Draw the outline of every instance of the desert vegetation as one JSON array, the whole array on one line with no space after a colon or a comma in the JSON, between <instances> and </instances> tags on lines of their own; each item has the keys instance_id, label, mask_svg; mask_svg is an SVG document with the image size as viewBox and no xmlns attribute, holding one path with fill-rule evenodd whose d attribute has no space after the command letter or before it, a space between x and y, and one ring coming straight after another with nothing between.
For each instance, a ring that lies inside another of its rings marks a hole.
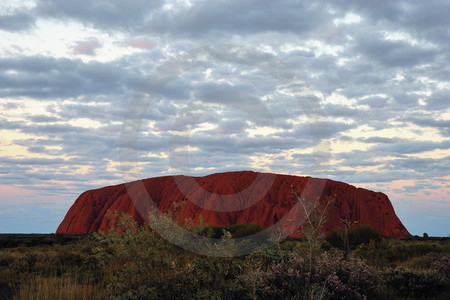
<instances>
[{"instance_id":1,"label":"desert vegetation","mask_svg":"<svg viewBox=\"0 0 450 300\"><path fill-rule=\"evenodd\" d=\"M324 205L313 205L298 195L298 208L306 218L297 231L305 238L288 238L277 227L267 230L255 224L239 224L223 227L205 225L201 220L195 224L187 220L183 226L173 221L173 216L150 213L148 225L140 226L129 215L117 213L118 227L112 232L103 234L0 235L0 299L227 299L419 299L423 298L450 299L450 238L417 237L405 239L384 238L373 228L344 220L342 229L324 233L328 208L333 198Z\"/></svg>"},{"instance_id":2,"label":"desert vegetation","mask_svg":"<svg viewBox=\"0 0 450 300\"><path fill-rule=\"evenodd\" d=\"M0 235L0 299L258 299L388 299L412 299L421 298L448 299L450 295L450 240L446 238L417 238L403 239L383 238L369 227L358 227L348 232L348 250L342 232L331 232L327 236L298 239L287 239L262 250L240 257L217 257L195 254L185 250L167 241L148 227L141 227L126 218L122 224L124 230L122 234L113 233L102 235ZM251 234L260 227L249 224L241 224L230 228L204 227L198 230L205 235L217 235L221 232L221 239L233 239L233 235ZM228 247L239 247L235 243Z\"/></svg>"}]
</instances>

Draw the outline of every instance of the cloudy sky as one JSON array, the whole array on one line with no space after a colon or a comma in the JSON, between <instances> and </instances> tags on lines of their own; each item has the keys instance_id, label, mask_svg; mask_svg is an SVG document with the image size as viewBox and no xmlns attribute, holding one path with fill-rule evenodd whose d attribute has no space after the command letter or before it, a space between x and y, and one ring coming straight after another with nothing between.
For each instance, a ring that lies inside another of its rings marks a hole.
<instances>
[{"instance_id":1,"label":"cloudy sky","mask_svg":"<svg viewBox=\"0 0 450 300\"><path fill-rule=\"evenodd\" d=\"M80 0L5 0L0 6L0 232L54 232L73 201L83 191L133 179L175 174L203 175L230 170L250 170L330 178L388 194L398 215L412 234L450 235L450 137L450 4L445 0L415 1L281 1L267 0L216 1Z\"/></svg>"}]
</instances>

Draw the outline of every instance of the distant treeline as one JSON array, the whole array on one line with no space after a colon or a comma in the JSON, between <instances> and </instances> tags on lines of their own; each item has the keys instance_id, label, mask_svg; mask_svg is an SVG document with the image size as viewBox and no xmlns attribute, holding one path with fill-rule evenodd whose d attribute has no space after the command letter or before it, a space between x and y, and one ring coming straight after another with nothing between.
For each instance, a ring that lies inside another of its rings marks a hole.
<instances>
[{"instance_id":1,"label":"distant treeline","mask_svg":"<svg viewBox=\"0 0 450 300\"><path fill-rule=\"evenodd\" d=\"M53 245L58 244L63 245L70 242L79 240L92 234L62 234L58 233L56 234L52 233L50 234L0 234L0 248L13 248L21 246L29 247L43 245ZM217 238L222 235L223 230L226 230L232 233L233 237L240 237L255 233L264 228L253 224L238 224L224 227L216 226L206 226L199 234L211 237ZM428 237L414 236L409 238L402 238L399 240L412 241L440 241L442 242L450 240L450 237ZM289 238L286 240L304 240L300 238Z\"/></svg>"},{"instance_id":2,"label":"distant treeline","mask_svg":"<svg viewBox=\"0 0 450 300\"><path fill-rule=\"evenodd\" d=\"M13 248L21 246L28 247L36 246L41 245L52 245L59 244L63 245L70 242L79 240L88 235L84 234L0 234L0 248Z\"/></svg>"}]
</instances>

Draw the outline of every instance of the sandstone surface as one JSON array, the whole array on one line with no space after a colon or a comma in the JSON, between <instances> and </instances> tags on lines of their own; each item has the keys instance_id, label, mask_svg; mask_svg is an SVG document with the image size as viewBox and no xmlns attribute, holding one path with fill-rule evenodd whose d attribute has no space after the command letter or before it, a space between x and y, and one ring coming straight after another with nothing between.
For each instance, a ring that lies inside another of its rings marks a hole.
<instances>
[{"instance_id":1,"label":"sandstone surface","mask_svg":"<svg viewBox=\"0 0 450 300\"><path fill-rule=\"evenodd\" d=\"M323 228L324 233L334 229L341 229L345 226L342 221L358 225L369 225L385 236L396 237L408 237L410 234L396 215L389 199L385 194L353 186L346 183L326 179L244 171L212 174L202 177L170 176L150 178L128 183L87 191L81 194L69 210L56 232L61 233L103 233L117 228L117 220L113 212L123 212L128 213L141 224L145 223L152 207L164 213L170 212L180 223L202 221L210 225L224 226L239 223L251 223L269 227L280 226L292 236L302 236L301 225L306 219L304 207L299 202L298 196L309 212L316 208L316 212L327 206L326 215L326 223Z\"/></svg>"}]
</instances>

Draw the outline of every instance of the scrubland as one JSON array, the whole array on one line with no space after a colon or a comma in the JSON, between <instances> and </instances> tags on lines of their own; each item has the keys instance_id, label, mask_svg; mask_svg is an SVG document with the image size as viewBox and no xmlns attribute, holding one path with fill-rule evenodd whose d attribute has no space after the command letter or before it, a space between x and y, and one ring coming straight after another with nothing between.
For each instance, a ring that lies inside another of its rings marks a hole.
<instances>
[{"instance_id":1,"label":"scrubland","mask_svg":"<svg viewBox=\"0 0 450 300\"><path fill-rule=\"evenodd\" d=\"M197 254L186 250L163 238L149 227L140 227L129 220L125 220L122 233L78 235L0 235L0 299L212 299L431 299L450 299L450 238L412 238L406 239L384 238L368 227L357 227L341 232L332 232L324 236L319 234L300 239L266 236L269 246L242 256L232 256L239 247L252 247L250 238L245 240L245 244L236 243L234 238L253 234L262 228L251 224L243 224L225 228L203 226L194 230L198 234L206 237L218 238L225 243L210 244L209 255ZM230 257L219 257L228 253Z\"/></svg>"}]
</instances>

